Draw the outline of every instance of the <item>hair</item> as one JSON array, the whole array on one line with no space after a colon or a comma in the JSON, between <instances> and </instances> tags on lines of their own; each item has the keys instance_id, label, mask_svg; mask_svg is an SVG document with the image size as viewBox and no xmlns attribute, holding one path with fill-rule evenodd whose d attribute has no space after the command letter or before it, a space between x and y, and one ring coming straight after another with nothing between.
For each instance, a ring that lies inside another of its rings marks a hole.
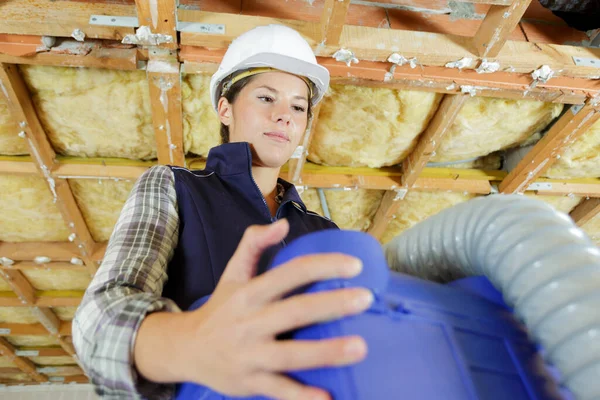
<instances>
[{"instance_id":1,"label":"hair","mask_svg":"<svg viewBox=\"0 0 600 400\"><path fill-rule=\"evenodd\" d=\"M234 104L238 96L242 89L252 81L257 75L252 75L239 81L235 83L229 88L225 94L221 96L226 98L230 104ZM220 129L221 143L225 144L230 142L230 136L229 127L221 123ZM310 123L312 116L312 107L310 99L309 100L307 110L308 122Z\"/></svg>"}]
</instances>

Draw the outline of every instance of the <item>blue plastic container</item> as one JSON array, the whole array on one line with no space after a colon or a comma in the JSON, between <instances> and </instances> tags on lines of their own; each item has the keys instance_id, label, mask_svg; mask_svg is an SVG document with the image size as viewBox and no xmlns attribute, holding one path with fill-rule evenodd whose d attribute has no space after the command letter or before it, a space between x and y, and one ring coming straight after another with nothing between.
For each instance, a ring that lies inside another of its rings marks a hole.
<instances>
[{"instance_id":1,"label":"blue plastic container","mask_svg":"<svg viewBox=\"0 0 600 400\"><path fill-rule=\"evenodd\" d=\"M564 399L569 393L560 388L544 363L536 346L528 340L527 333L504 303L501 296L484 277L468 278L445 285L431 282L389 271L380 244L371 236L360 232L330 230L318 232L299 238L278 253L270 268L274 268L297 256L317 253L340 252L359 257L364 263L363 273L353 279L337 279L319 282L297 291L306 293L348 287L366 287L374 292L376 300L370 309L359 315L303 328L289 334L294 339L312 340L358 334L366 340L369 350L367 358L360 363L347 367L325 368L289 373L295 380L325 389L337 400L406 399L456 399L503 400ZM230 398L198 385L186 383L178 387L177 399L225 400ZM191 307L197 308L208 299L203 297ZM247 397L253 400L264 400L264 397Z\"/></svg>"}]
</instances>

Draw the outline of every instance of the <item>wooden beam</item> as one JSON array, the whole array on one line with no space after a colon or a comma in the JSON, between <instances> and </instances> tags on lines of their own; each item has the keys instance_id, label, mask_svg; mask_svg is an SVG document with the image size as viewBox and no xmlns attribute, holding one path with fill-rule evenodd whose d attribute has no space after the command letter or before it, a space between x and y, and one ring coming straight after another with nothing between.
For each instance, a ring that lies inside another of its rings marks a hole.
<instances>
[{"instance_id":1,"label":"wooden beam","mask_svg":"<svg viewBox=\"0 0 600 400\"><path fill-rule=\"evenodd\" d=\"M550 102L581 104L589 97L593 97L600 94L600 80L564 77L555 77L545 83L539 82L534 88L530 88L532 83L531 70L527 73L499 72L488 74L480 74L473 70L461 70L437 66L420 66L414 69L408 65L396 66L391 80L389 75L391 63L385 62L375 62L363 60L350 66L327 57L318 57L318 63L328 69L331 76L331 83L413 90L418 90L450 94L461 94L464 87L474 91L479 96L519 99L529 99ZM186 72L201 72L205 70L214 72L224 53L221 49L211 50L183 45L179 57L184 63ZM510 69L510 66L505 66L502 70Z\"/></svg>"},{"instance_id":2,"label":"wooden beam","mask_svg":"<svg viewBox=\"0 0 600 400\"><path fill-rule=\"evenodd\" d=\"M406 193L406 189L396 191L392 190L386 191L386 192L374 217L373 223L367 232L379 240L382 237L389 223L393 218L401 203L401 201Z\"/></svg>"},{"instance_id":3,"label":"wooden beam","mask_svg":"<svg viewBox=\"0 0 600 400\"><path fill-rule=\"evenodd\" d=\"M513 0L511 6L503 6L495 5L491 6L473 39L475 45L478 53L482 58L492 58L498 56L502 48L529 6L532 0Z\"/></svg>"},{"instance_id":4,"label":"wooden beam","mask_svg":"<svg viewBox=\"0 0 600 400\"><path fill-rule=\"evenodd\" d=\"M342 31L346 18L350 4L350 0L325 0L324 8L322 13L321 22L321 43L326 43L330 45L338 45L341 37Z\"/></svg>"},{"instance_id":5,"label":"wooden beam","mask_svg":"<svg viewBox=\"0 0 600 400\"><path fill-rule=\"evenodd\" d=\"M42 374L38 373L35 364L26 358L20 357L15 354L15 348L5 339L0 337L0 354L6 357L15 364L20 370L28 375L37 382L48 382L48 377Z\"/></svg>"},{"instance_id":6,"label":"wooden beam","mask_svg":"<svg viewBox=\"0 0 600 400\"><path fill-rule=\"evenodd\" d=\"M0 8L2 15L0 22L0 33L64 37L71 37L75 29L79 29L84 33L86 38L97 38L117 40L123 39L126 35L135 33L133 27L128 27L104 25L97 25L90 20L93 15L118 16L135 17L136 11L134 5L126 5L95 2L57 2L50 0L23 1L4 1Z\"/></svg>"},{"instance_id":7,"label":"wooden beam","mask_svg":"<svg viewBox=\"0 0 600 400\"><path fill-rule=\"evenodd\" d=\"M150 59L147 66L147 72L152 110L152 120L156 139L159 164L168 165L185 166L185 157L183 143L183 131L181 87L180 65L175 53L154 50L150 52Z\"/></svg>"},{"instance_id":8,"label":"wooden beam","mask_svg":"<svg viewBox=\"0 0 600 400\"><path fill-rule=\"evenodd\" d=\"M15 352L17 356L28 357L63 357L69 355L63 348L59 347L18 347Z\"/></svg>"},{"instance_id":9,"label":"wooden beam","mask_svg":"<svg viewBox=\"0 0 600 400\"><path fill-rule=\"evenodd\" d=\"M36 291L36 299L35 306L42 307L77 307L81 302L84 292L82 291ZM0 292L0 307L28 307L28 305L23 303L13 292Z\"/></svg>"},{"instance_id":10,"label":"wooden beam","mask_svg":"<svg viewBox=\"0 0 600 400\"><path fill-rule=\"evenodd\" d=\"M41 256L47 257L54 261L69 262L74 258L78 258L81 256L79 250L75 244L70 242L20 242L16 243L10 242L0 242L0 257L5 257L14 261L33 261L36 257ZM97 257L93 259L99 260Z\"/></svg>"},{"instance_id":11,"label":"wooden beam","mask_svg":"<svg viewBox=\"0 0 600 400\"><path fill-rule=\"evenodd\" d=\"M28 56L36 54L39 51L40 47L44 47L41 36L27 35L14 35L0 34L0 54L5 54L19 57L22 56Z\"/></svg>"},{"instance_id":12,"label":"wooden beam","mask_svg":"<svg viewBox=\"0 0 600 400\"><path fill-rule=\"evenodd\" d=\"M84 375L78 375L76 376L70 376L60 377L54 376L49 378L49 382L48 383L52 385L57 384L80 383L89 383L89 379ZM40 385L36 382L25 381L21 381L6 379L0 379L0 384L8 386L19 386Z\"/></svg>"},{"instance_id":13,"label":"wooden beam","mask_svg":"<svg viewBox=\"0 0 600 400\"><path fill-rule=\"evenodd\" d=\"M178 45L176 25L177 27L177 0L171 0L152 1L148 0L135 0L138 19L140 26L149 26L153 33L168 35L173 39L171 43L161 43L160 47L176 49Z\"/></svg>"},{"instance_id":14,"label":"wooden beam","mask_svg":"<svg viewBox=\"0 0 600 400\"><path fill-rule=\"evenodd\" d=\"M402 163L402 186L409 189L413 186L421 172L426 166L440 144L443 137L453 124L457 116L465 103L467 99L467 95L462 94L460 95L445 96L431 121L425 131L419 138L418 144ZM396 202L389 204L398 204Z\"/></svg>"},{"instance_id":15,"label":"wooden beam","mask_svg":"<svg viewBox=\"0 0 600 400\"><path fill-rule=\"evenodd\" d=\"M17 118L17 120L28 143L29 148L40 174L44 177L49 189L54 196L54 200L68 228L72 232L70 238L76 243L85 264L93 276L97 269L97 264L91 258L95 245L92 237L76 202L67 180L63 179L55 179L51 176L51 172L56 166L55 153L42 127L34 108L24 81L16 65L0 64L0 81L3 82L3 87L9 101L9 108Z\"/></svg>"},{"instance_id":16,"label":"wooden beam","mask_svg":"<svg viewBox=\"0 0 600 400\"><path fill-rule=\"evenodd\" d=\"M384 29L380 29L369 27L344 25L339 45L320 44L321 30L320 22L312 22L230 14L222 14L203 11L178 9L179 21L224 24L226 33L222 35L188 32L181 32L181 44L219 49L225 49L234 38L246 31L258 26L271 23L280 23L296 29L310 44L317 55L331 58L341 47L351 50L360 61L358 65L365 60L374 61L386 61L394 51L408 58L416 57L419 64L423 66L443 66L468 56L475 59L469 69L476 69L479 65L477 50L472 42L473 38L432 33ZM597 68L575 65L573 57L590 58L600 63L600 49L548 44L539 44L517 41L508 41L495 59L504 70L508 68L513 72L529 74L543 65L548 65L553 71L560 71L560 76L579 77L590 79L598 74Z\"/></svg>"},{"instance_id":17,"label":"wooden beam","mask_svg":"<svg viewBox=\"0 0 600 400\"><path fill-rule=\"evenodd\" d=\"M50 336L49 332L45 328L41 323L30 324L8 323L0 323L0 336L19 336L23 335L40 336ZM62 337L67 336L71 336L71 321L62 321L60 325L59 333Z\"/></svg>"},{"instance_id":18,"label":"wooden beam","mask_svg":"<svg viewBox=\"0 0 600 400\"><path fill-rule=\"evenodd\" d=\"M31 305L35 304L36 299L35 290L31 285L25 276L21 272L16 270L12 270L0 269L0 275L9 285L24 305Z\"/></svg>"},{"instance_id":19,"label":"wooden beam","mask_svg":"<svg viewBox=\"0 0 600 400\"><path fill-rule=\"evenodd\" d=\"M571 211L570 215L573 220L577 225L582 226L584 225L600 213L600 198L590 198L583 201Z\"/></svg>"},{"instance_id":20,"label":"wooden beam","mask_svg":"<svg viewBox=\"0 0 600 400\"><path fill-rule=\"evenodd\" d=\"M287 179L294 184L300 184L302 181L302 170L306 162L306 159L310 146L318 121L320 110L322 103L319 103L312 111L312 118L309 129L305 133L302 141L302 145L298 147L296 151L288 163L288 175Z\"/></svg>"},{"instance_id":21,"label":"wooden beam","mask_svg":"<svg viewBox=\"0 0 600 400\"><path fill-rule=\"evenodd\" d=\"M545 172L560 156L565 148L576 140L590 127L600 118L600 112L595 104L590 101L583 108L576 112L575 108L566 111L545 135L517 165L500 184L499 189L500 193L517 193L525 191L529 185Z\"/></svg>"},{"instance_id":22,"label":"wooden beam","mask_svg":"<svg viewBox=\"0 0 600 400\"><path fill-rule=\"evenodd\" d=\"M123 70L136 70L138 67L138 53L136 48L115 48L105 47L99 42L95 41L90 45L91 49L89 53L82 55L63 53L58 50L39 53L29 56L20 56L4 54L0 54L0 62L11 64L19 64L42 65L72 67L84 67ZM69 44L75 41L68 41Z\"/></svg>"}]
</instances>

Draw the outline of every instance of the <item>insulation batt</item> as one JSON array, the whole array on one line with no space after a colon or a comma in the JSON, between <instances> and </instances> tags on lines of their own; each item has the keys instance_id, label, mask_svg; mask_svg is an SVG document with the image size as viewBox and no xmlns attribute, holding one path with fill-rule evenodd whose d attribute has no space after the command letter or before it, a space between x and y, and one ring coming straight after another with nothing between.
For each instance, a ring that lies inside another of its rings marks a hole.
<instances>
[{"instance_id":1,"label":"insulation batt","mask_svg":"<svg viewBox=\"0 0 600 400\"><path fill-rule=\"evenodd\" d=\"M40 120L55 150L59 154L82 157L118 157L134 159L151 159L156 157L156 143L152 124L148 82L144 71L122 71L87 68L76 68L21 65L20 69L28 86Z\"/></svg>"},{"instance_id":2,"label":"insulation batt","mask_svg":"<svg viewBox=\"0 0 600 400\"><path fill-rule=\"evenodd\" d=\"M83 268L74 268L72 269L54 269L50 270L42 269L25 269L22 272L35 289L40 290L79 290L84 291L88 286L91 281L91 279L87 270Z\"/></svg>"},{"instance_id":3,"label":"insulation batt","mask_svg":"<svg viewBox=\"0 0 600 400\"><path fill-rule=\"evenodd\" d=\"M0 155L21 155L28 154L28 150L27 141L18 136L19 131L18 126L10 114L7 101L1 90L0 92Z\"/></svg>"},{"instance_id":4,"label":"insulation batt","mask_svg":"<svg viewBox=\"0 0 600 400\"><path fill-rule=\"evenodd\" d=\"M398 164L415 147L417 136L425 129L440 101L441 95L434 93L414 91L403 91L381 88L372 88L356 86L332 85L326 95L321 107L319 118L308 153L308 160L316 163L334 166L366 166L374 168Z\"/></svg>"},{"instance_id":5,"label":"insulation batt","mask_svg":"<svg viewBox=\"0 0 600 400\"><path fill-rule=\"evenodd\" d=\"M58 342L55 337L49 336L20 335L16 336L6 336L5 339L14 346L25 347L51 346L57 346Z\"/></svg>"},{"instance_id":6,"label":"insulation batt","mask_svg":"<svg viewBox=\"0 0 600 400\"><path fill-rule=\"evenodd\" d=\"M128 181L117 181L106 179L101 180L93 179L69 179L69 183L81 211L92 236L96 242L108 241L120 214L122 208L134 184L134 180Z\"/></svg>"},{"instance_id":7,"label":"insulation batt","mask_svg":"<svg viewBox=\"0 0 600 400\"><path fill-rule=\"evenodd\" d=\"M459 113L454 123L442 139L436 153L432 158L431 162L457 161L486 155L499 150L517 146L545 128L562 110L564 105L527 100L509 100L505 99L473 97L468 99Z\"/></svg>"},{"instance_id":8,"label":"insulation batt","mask_svg":"<svg viewBox=\"0 0 600 400\"><path fill-rule=\"evenodd\" d=\"M381 202L384 192L383 190L371 190L363 189L344 191L346 190L330 190L324 189L325 196L332 220L342 229L364 231L368 230L372 223L375 214ZM316 189L308 189L303 192L301 196L308 209L323 215L323 212L318 194Z\"/></svg>"},{"instance_id":9,"label":"insulation batt","mask_svg":"<svg viewBox=\"0 0 600 400\"><path fill-rule=\"evenodd\" d=\"M561 156L546 173L546 176L553 178L593 178L600 177L600 121L597 121L590 129L581 136L573 143L567 146Z\"/></svg>"},{"instance_id":10,"label":"insulation batt","mask_svg":"<svg viewBox=\"0 0 600 400\"><path fill-rule=\"evenodd\" d=\"M0 174L0 225L0 241L14 242L33 241L67 241L70 233L57 207L53 202L53 197L44 179L36 176L15 176ZM35 221L35 223L23 223L27 221Z\"/></svg>"}]
</instances>

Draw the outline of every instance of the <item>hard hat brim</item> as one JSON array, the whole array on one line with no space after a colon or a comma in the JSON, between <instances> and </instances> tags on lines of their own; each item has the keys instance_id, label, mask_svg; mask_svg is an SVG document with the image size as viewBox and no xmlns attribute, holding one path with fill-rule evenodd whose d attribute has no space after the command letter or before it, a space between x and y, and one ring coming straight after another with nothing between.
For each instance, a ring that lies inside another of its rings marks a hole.
<instances>
[{"instance_id":1,"label":"hard hat brim","mask_svg":"<svg viewBox=\"0 0 600 400\"><path fill-rule=\"evenodd\" d=\"M315 64L284 55L273 53L259 53L248 58L227 71L220 71L215 74L211 81L212 102L214 110L218 111L217 107L220 96L222 90L223 80L228 76L235 72L258 67L271 67L291 74L303 76L307 78L314 84L315 88L311 102L312 106L316 105L322 98L329 85L330 79L328 70L321 65Z\"/></svg>"}]
</instances>

